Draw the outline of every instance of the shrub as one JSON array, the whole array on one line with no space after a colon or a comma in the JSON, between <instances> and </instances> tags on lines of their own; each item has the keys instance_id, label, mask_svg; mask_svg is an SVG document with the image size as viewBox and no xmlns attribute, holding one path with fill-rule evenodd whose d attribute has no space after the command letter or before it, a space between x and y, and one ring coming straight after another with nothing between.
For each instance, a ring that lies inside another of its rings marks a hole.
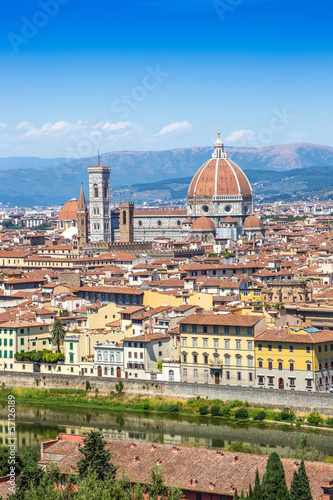
<instances>
[{"instance_id":1,"label":"shrub","mask_svg":"<svg viewBox=\"0 0 333 500\"><path fill-rule=\"evenodd\" d=\"M199 414L202 415L207 415L208 413L208 406L204 404L202 405L200 405L199 410Z\"/></svg>"},{"instance_id":2,"label":"shrub","mask_svg":"<svg viewBox=\"0 0 333 500\"><path fill-rule=\"evenodd\" d=\"M212 417L220 416L221 412L220 406L219 406L215 404L211 407L210 412Z\"/></svg>"},{"instance_id":3,"label":"shrub","mask_svg":"<svg viewBox=\"0 0 333 500\"><path fill-rule=\"evenodd\" d=\"M21 353L17 352L15 354L15 358L19 361L28 361L39 362L56 363L59 361L64 361L66 356L62 353L54 353L48 349L44 351L30 351Z\"/></svg>"},{"instance_id":4,"label":"shrub","mask_svg":"<svg viewBox=\"0 0 333 500\"><path fill-rule=\"evenodd\" d=\"M88 379L87 381L86 379L85 383L86 391L90 390L91 389L91 385Z\"/></svg>"},{"instance_id":5,"label":"shrub","mask_svg":"<svg viewBox=\"0 0 333 500\"><path fill-rule=\"evenodd\" d=\"M266 412L263 410L260 410L256 411L253 415L253 420L263 421L264 420L266 416Z\"/></svg>"},{"instance_id":6,"label":"shrub","mask_svg":"<svg viewBox=\"0 0 333 500\"><path fill-rule=\"evenodd\" d=\"M329 417L325 419L325 424L330 427L333 427L333 417Z\"/></svg>"},{"instance_id":7,"label":"shrub","mask_svg":"<svg viewBox=\"0 0 333 500\"><path fill-rule=\"evenodd\" d=\"M223 417L230 417L231 413L231 412L230 408L226 407L223 407L220 412L220 416Z\"/></svg>"},{"instance_id":8,"label":"shrub","mask_svg":"<svg viewBox=\"0 0 333 500\"><path fill-rule=\"evenodd\" d=\"M233 408L242 406L243 402L237 399L235 400L230 402L229 404L229 408Z\"/></svg>"},{"instance_id":9,"label":"shrub","mask_svg":"<svg viewBox=\"0 0 333 500\"><path fill-rule=\"evenodd\" d=\"M162 361L158 361L160 362L157 362L157 368L161 373L162 371Z\"/></svg>"},{"instance_id":10,"label":"shrub","mask_svg":"<svg viewBox=\"0 0 333 500\"><path fill-rule=\"evenodd\" d=\"M283 421L292 421L295 419L295 415L294 411L293 411L288 408L283 408L281 412L279 414L279 419Z\"/></svg>"},{"instance_id":11,"label":"shrub","mask_svg":"<svg viewBox=\"0 0 333 500\"><path fill-rule=\"evenodd\" d=\"M175 413L179 412L179 406L176 404L169 404L167 408L167 411L171 413Z\"/></svg>"},{"instance_id":12,"label":"shrub","mask_svg":"<svg viewBox=\"0 0 333 500\"><path fill-rule=\"evenodd\" d=\"M124 386L121 380L115 385L115 388L118 394L120 394L123 390Z\"/></svg>"},{"instance_id":13,"label":"shrub","mask_svg":"<svg viewBox=\"0 0 333 500\"><path fill-rule=\"evenodd\" d=\"M320 414L316 412L311 412L307 417L307 422L311 425L318 425L322 420L322 418Z\"/></svg>"},{"instance_id":14,"label":"shrub","mask_svg":"<svg viewBox=\"0 0 333 500\"><path fill-rule=\"evenodd\" d=\"M247 409L247 408L242 407L235 411L234 415L236 419L245 419L249 418L249 413Z\"/></svg>"},{"instance_id":15,"label":"shrub","mask_svg":"<svg viewBox=\"0 0 333 500\"><path fill-rule=\"evenodd\" d=\"M143 405L143 409L145 410L149 410L150 406L149 402L145 402Z\"/></svg>"}]
</instances>

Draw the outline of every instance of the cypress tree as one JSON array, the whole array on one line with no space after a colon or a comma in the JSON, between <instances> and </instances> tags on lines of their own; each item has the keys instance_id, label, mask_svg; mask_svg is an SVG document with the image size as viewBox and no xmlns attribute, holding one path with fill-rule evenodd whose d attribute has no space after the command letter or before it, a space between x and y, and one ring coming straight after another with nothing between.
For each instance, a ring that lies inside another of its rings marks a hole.
<instances>
[{"instance_id":1,"label":"cypress tree","mask_svg":"<svg viewBox=\"0 0 333 500\"><path fill-rule=\"evenodd\" d=\"M77 463L77 467L80 477L84 477L94 472L99 480L104 480L109 477L114 478L116 473L117 468L110 461L112 455L109 450L105 449L106 442L103 438L101 431L91 431L83 441L83 447L79 447L79 452L83 455Z\"/></svg>"},{"instance_id":2,"label":"cypress tree","mask_svg":"<svg viewBox=\"0 0 333 500\"><path fill-rule=\"evenodd\" d=\"M238 497L237 488L235 488L234 497L233 495L233 500L238 500Z\"/></svg>"},{"instance_id":3,"label":"cypress tree","mask_svg":"<svg viewBox=\"0 0 333 500\"><path fill-rule=\"evenodd\" d=\"M256 470L255 485L252 494L253 500L262 500L262 492L261 487L259 473L257 468Z\"/></svg>"},{"instance_id":4,"label":"cypress tree","mask_svg":"<svg viewBox=\"0 0 333 500\"><path fill-rule=\"evenodd\" d=\"M247 500L256 500L256 499L253 495L253 493L251 483L249 485L249 489L247 497Z\"/></svg>"},{"instance_id":5,"label":"cypress tree","mask_svg":"<svg viewBox=\"0 0 333 500\"><path fill-rule=\"evenodd\" d=\"M289 492L286 483L284 469L281 460L279 456L276 452L272 452L269 457L267 463L266 470L263 477L262 486L261 484L262 492L262 497L266 500L290 500Z\"/></svg>"},{"instance_id":6,"label":"cypress tree","mask_svg":"<svg viewBox=\"0 0 333 500\"><path fill-rule=\"evenodd\" d=\"M291 481L290 496L291 500L312 500L312 497L308 479L305 467L304 460L302 460L299 469L294 471L292 482Z\"/></svg>"},{"instance_id":7,"label":"cypress tree","mask_svg":"<svg viewBox=\"0 0 333 500\"><path fill-rule=\"evenodd\" d=\"M239 500L245 500L244 493L242 489L241 494L239 498Z\"/></svg>"}]
</instances>

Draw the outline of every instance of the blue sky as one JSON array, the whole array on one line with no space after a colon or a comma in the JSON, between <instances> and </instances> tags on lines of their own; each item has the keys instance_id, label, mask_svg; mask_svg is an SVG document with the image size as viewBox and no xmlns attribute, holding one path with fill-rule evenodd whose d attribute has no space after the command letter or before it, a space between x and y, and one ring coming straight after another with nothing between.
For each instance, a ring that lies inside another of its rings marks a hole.
<instances>
[{"instance_id":1,"label":"blue sky","mask_svg":"<svg viewBox=\"0 0 333 500\"><path fill-rule=\"evenodd\" d=\"M212 144L219 128L226 143L231 146L264 146L274 144L305 142L333 145L332 130L333 38L331 32L333 6L331 1L282 0L16 0L1 0L0 53L2 75L0 81L0 156L91 156L99 149L103 152L115 150L155 150Z\"/></svg>"}]
</instances>

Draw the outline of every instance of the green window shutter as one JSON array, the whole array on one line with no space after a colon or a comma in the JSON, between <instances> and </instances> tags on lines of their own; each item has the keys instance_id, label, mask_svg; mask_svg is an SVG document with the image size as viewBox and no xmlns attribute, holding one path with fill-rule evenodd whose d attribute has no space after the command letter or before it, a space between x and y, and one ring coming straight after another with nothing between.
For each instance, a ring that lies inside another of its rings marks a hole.
<instances>
[{"instance_id":1,"label":"green window shutter","mask_svg":"<svg viewBox=\"0 0 333 500\"><path fill-rule=\"evenodd\" d=\"M13 339L9 339L9 345L12 346L13 344Z\"/></svg>"},{"instance_id":2,"label":"green window shutter","mask_svg":"<svg viewBox=\"0 0 333 500\"><path fill-rule=\"evenodd\" d=\"M4 350L4 357L7 358L7 350Z\"/></svg>"},{"instance_id":3,"label":"green window shutter","mask_svg":"<svg viewBox=\"0 0 333 500\"><path fill-rule=\"evenodd\" d=\"M70 354L70 362L74 362L74 354Z\"/></svg>"},{"instance_id":4,"label":"green window shutter","mask_svg":"<svg viewBox=\"0 0 333 500\"><path fill-rule=\"evenodd\" d=\"M24 338L21 338L20 341L20 345L24 345Z\"/></svg>"},{"instance_id":5,"label":"green window shutter","mask_svg":"<svg viewBox=\"0 0 333 500\"><path fill-rule=\"evenodd\" d=\"M73 350L73 343L70 343L70 350Z\"/></svg>"},{"instance_id":6,"label":"green window shutter","mask_svg":"<svg viewBox=\"0 0 333 500\"><path fill-rule=\"evenodd\" d=\"M46 341L43 341L43 345L46 345Z\"/></svg>"},{"instance_id":7,"label":"green window shutter","mask_svg":"<svg viewBox=\"0 0 333 500\"><path fill-rule=\"evenodd\" d=\"M7 346L7 339L4 339L4 346Z\"/></svg>"},{"instance_id":8,"label":"green window shutter","mask_svg":"<svg viewBox=\"0 0 333 500\"><path fill-rule=\"evenodd\" d=\"M10 351L9 356L11 359L13 356L13 351Z\"/></svg>"}]
</instances>

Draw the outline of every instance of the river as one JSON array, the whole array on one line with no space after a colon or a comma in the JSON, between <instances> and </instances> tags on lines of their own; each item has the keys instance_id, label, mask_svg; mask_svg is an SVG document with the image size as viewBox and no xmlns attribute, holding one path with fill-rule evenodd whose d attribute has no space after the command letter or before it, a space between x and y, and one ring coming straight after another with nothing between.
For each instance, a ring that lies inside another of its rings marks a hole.
<instances>
[{"instance_id":1,"label":"river","mask_svg":"<svg viewBox=\"0 0 333 500\"><path fill-rule=\"evenodd\" d=\"M303 429L288 425L245 422L241 423L234 423L224 419L175 415L157 414L142 412L133 412L113 411L56 405L21 403L16 403L16 426L17 448L19 452L27 446L40 446L41 442L53 439L60 433L85 434L93 429L102 431L105 437L117 439L139 440L172 444L176 445L185 444L209 448L224 448L236 441L240 441L244 444L258 445L264 454L268 454L273 450L278 452L280 456L287 456L294 451L299 443L300 435L304 432L308 434L308 446L313 446L319 451L327 455L333 455L333 431L327 431L312 429ZM6 401L0 401L0 444L8 444L8 435L7 406Z\"/></svg>"}]
</instances>

